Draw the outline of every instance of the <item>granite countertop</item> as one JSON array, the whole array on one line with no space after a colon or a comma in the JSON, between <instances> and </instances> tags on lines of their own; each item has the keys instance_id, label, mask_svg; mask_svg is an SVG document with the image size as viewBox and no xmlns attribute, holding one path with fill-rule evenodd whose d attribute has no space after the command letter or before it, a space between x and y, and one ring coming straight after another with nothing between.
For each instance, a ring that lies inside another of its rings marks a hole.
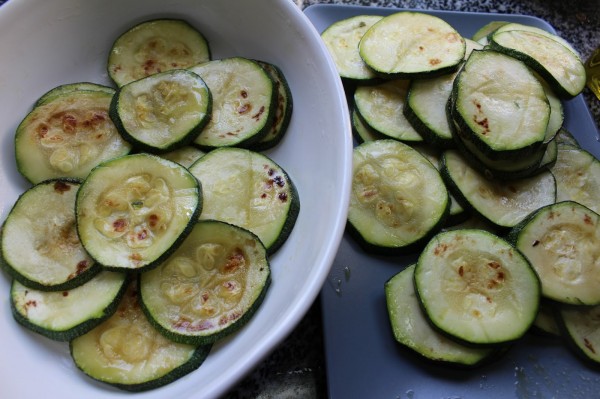
<instances>
[{"instance_id":1,"label":"granite countertop","mask_svg":"<svg viewBox=\"0 0 600 399\"><path fill-rule=\"evenodd\" d=\"M243 380L222 399L249 398L327 398L327 384L323 346L321 311L320 299L318 298L289 337L278 347ZM583 59L587 59L600 43L600 0L575 0L571 1L553 0L504 0L496 1L486 0L472 1L450 0L307 0L295 0L296 4L303 9L315 4L339 4L435 10L482 12L505 14L519 14L533 16L543 19L554 27L558 34L570 42L580 53ZM582 94L596 124L600 127L600 102L587 87Z\"/></svg>"}]
</instances>

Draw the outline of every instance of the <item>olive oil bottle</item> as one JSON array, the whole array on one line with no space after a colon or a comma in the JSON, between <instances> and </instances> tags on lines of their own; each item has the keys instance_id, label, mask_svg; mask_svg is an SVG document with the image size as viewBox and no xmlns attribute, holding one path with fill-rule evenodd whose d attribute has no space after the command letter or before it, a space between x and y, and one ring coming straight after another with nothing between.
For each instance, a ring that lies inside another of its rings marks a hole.
<instances>
[{"instance_id":1,"label":"olive oil bottle","mask_svg":"<svg viewBox=\"0 0 600 399\"><path fill-rule=\"evenodd\" d=\"M586 70L587 78L586 84L599 100L600 98L600 45L591 55L587 61L585 65Z\"/></svg>"}]
</instances>

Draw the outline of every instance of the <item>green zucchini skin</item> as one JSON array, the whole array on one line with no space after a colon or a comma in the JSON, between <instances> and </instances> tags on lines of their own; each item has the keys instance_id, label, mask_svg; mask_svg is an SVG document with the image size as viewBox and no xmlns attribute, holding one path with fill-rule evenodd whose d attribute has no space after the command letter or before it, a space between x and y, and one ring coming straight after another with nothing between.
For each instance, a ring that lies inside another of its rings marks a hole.
<instances>
[{"instance_id":1,"label":"green zucchini skin","mask_svg":"<svg viewBox=\"0 0 600 399\"><path fill-rule=\"evenodd\" d=\"M589 306L557 306L554 310L555 317L560 335L566 343L568 348L585 364L596 369L600 368L600 357L598 354L600 323L598 323L599 317L600 305L588 307Z\"/></svg>"},{"instance_id":2,"label":"green zucchini skin","mask_svg":"<svg viewBox=\"0 0 600 399\"><path fill-rule=\"evenodd\" d=\"M190 235L174 254L156 269L140 275L138 281L142 309L152 325L166 337L175 342L192 345L202 345L211 344L237 331L247 323L261 306L271 282L271 272L266 250L258 237L251 232L238 226L215 220L204 220L197 223ZM178 314L174 317L172 309L178 309ZM180 286L187 288L185 292L181 292Z\"/></svg>"},{"instance_id":3,"label":"green zucchini skin","mask_svg":"<svg viewBox=\"0 0 600 399\"><path fill-rule=\"evenodd\" d=\"M27 306L39 307L37 300L24 298L18 302L25 301L24 306L17 303L16 296L18 293L18 283L14 279L11 289L11 309L14 319L22 326L30 330L55 341L69 341L77 337L86 333L101 323L113 314L116 310L124 294L128 284L128 277L124 275L120 287L106 307L98 313L92 314L85 320L68 328L58 329L43 325L39 322L34 320L27 315ZM33 295L64 297L66 298L71 294L73 290L83 290L88 289L89 285L94 283L94 278L88 282L71 290L60 292L49 292L39 291ZM30 295L30 291L25 289L24 296ZM53 302L49 302L47 306L52 307ZM96 276L100 277L101 273Z\"/></svg>"},{"instance_id":4,"label":"green zucchini skin","mask_svg":"<svg viewBox=\"0 0 600 399\"><path fill-rule=\"evenodd\" d=\"M75 215L70 215L74 205L67 196L75 196L82 180L71 178L45 180L31 187L20 195L3 224L0 233L0 267L9 275L23 285L36 290L45 291L62 291L74 288L90 280L101 271L101 266L95 262L86 254L74 232L71 231L71 223L75 224ZM23 239L36 239L31 237L39 230L43 230L48 226L53 226L53 230L43 236L49 242L24 242ZM55 270L60 276L44 276L43 272ZM33 232L25 238L21 237L29 228ZM16 252L23 249L28 252L15 257ZM49 206L59 206L52 215ZM17 223L25 223L24 227L19 228ZM36 207L33 211L29 207Z\"/></svg>"},{"instance_id":5,"label":"green zucchini skin","mask_svg":"<svg viewBox=\"0 0 600 399\"><path fill-rule=\"evenodd\" d=\"M108 93L113 95L116 91L113 87L107 86L90 82L78 82L74 83L69 83L58 86L48 91L38 98L33 106L36 107L42 105L56 98L61 95L75 91L100 91Z\"/></svg>"}]
</instances>

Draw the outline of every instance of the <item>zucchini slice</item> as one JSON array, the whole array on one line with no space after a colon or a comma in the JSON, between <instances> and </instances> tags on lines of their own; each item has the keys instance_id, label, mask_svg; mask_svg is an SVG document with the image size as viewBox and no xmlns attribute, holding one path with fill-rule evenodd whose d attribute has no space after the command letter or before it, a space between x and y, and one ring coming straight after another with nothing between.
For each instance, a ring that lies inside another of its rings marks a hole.
<instances>
[{"instance_id":1,"label":"zucchini slice","mask_svg":"<svg viewBox=\"0 0 600 399\"><path fill-rule=\"evenodd\" d=\"M166 153L160 154L161 157L171 161L176 162L187 168L188 168L201 157L205 154L203 151L193 146L185 146Z\"/></svg>"},{"instance_id":2,"label":"zucchini slice","mask_svg":"<svg viewBox=\"0 0 600 399\"><path fill-rule=\"evenodd\" d=\"M504 53L524 62L542 77L560 97L568 99L577 95L584 90L586 79L586 72L582 61L578 55L572 51L572 48L545 34L528 30L499 30L490 37L490 48Z\"/></svg>"},{"instance_id":3,"label":"zucchini slice","mask_svg":"<svg viewBox=\"0 0 600 399\"><path fill-rule=\"evenodd\" d=\"M255 61L260 64L274 82L276 93L276 106L274 118L272 125L268 132L261 140L253 145L252 149L256 151L263 151L275 147L283 138L286 132L292 117L293 103L292 93L286 78L282 70L277 65L259 60Z\"/></svg>"},{"instance_id":4,"label":"zucchini slice","mask_svg":"<svg viewBox=\"0 0 600 399\"><path fill-rule=\"evenodd\" d=\"M439 362L469 367L477 366L490 357L496 351L491 348L478 348L466 346L455 341L440 333L432 327L421 308L420 303L416 295L413 280L415 264L412 264L386 281L384 288L388 314L392 330L396 341L427 359Z\"/></svg>"},{"instance_id":5,"label":"zucchini slice","mask_svg":"<svg viewBox=\"0 0 600 399\"><path fill-rule=\"evenodd\" d=\"M114 313L127 285L127 278L125 274L107 271L103 271L84 284L69 290L52 292L47 292L31 289L14 280L11 289L11 307L15 320L28 329L54 340L61 341L69 341L87 332L109 317Z\"/></svg>"},{"instance_id":6,"label":"zucchini slice","mask_svg":"<svg viewBox=\"0 0 600 399\"><path fill-rule=\"evenodd\" d=\"M387 137L377 132L365 123L358 113L357 108L353 108L351 115L352 132L355 139L359 144L366 142L371 141L387 138Z\"/></svg>"},{"instance_id":7,"label":"zucchini slice","mask_svg":"<svg viewBox=\"0 0 600 399\"><path fill-rule=\"evenodd\" d=\"M387 137L406 142L416 142L423 141L422 137L412 126L403 113L404 108L410 82L409 80L391 80L383 83L372 85L359 85L354 92L354 103L359 116L360 116L365 124L377 132Z\"/></svg>"},{"instance_id":8,"label":"zucchini slice","mask_svg":"<svg viewBox=\"0 0 600 399\"><path fill-rule=\"evenodd\" d=\"M529 156L537 151L544 141L550 114L550 106L544 89L541 83L525 64L509 56L491 50L474 50L453 83L451 117L457 124L457 137L463 141L470 141L479 148L481 152L491 159L509 159L514 160Z\"/></svg>"},{"instance_id":9,"label":"zucchini slice","mask_svg":"<svg viewBox=\"0 0 600 399\"><path fill-rule=\"evenodd\" d=\"M556 183L554 177L549 171L543 172L531 177L509 181L491 180L476 170L455 150L448 150L443 153L441 163L441 173L449 189L461 204L468 204L478 213L492 223L501 228L511 228L523 220L532 212L545 205L553 204L556 199Z\"/></svg>"},{"instance_id":10,"label":"zucchini slice","mask_svg":"<svg viewBox=\"0 0 600 399\"><path fill-rule=\"evenodd\" d=\"M197 369L207 357L211 346L194 346L172 342L163 336L149 323L141 309L136 281L134 280L129 285L115 313L108 319L87 333L70 341L70 353L77 367L91 378L127 391L144 391L166 385Z\"/></svg>"},{"instance_id":11,"label":"zucchini slice","mask_svg":"<svg viewBox=\"0 0 600 399\"><path fill-rule=\"evenodd\" d=\"M321 37L330 53L341 77L346 79L361 80L370 80L375 79L379 76L363 61L359 52L359 43L366 31L377 22L383 18L383 16L373 15L359 15L335 22L328 27L321 33Z\"/></svg>"},{"instance_id":12,"label":"zucchini slice","mask_svg":"<svg viewBox=\"0 0 600 399\"><path fill-rule=\"evenodd\" d=\"M41 105L59 97L64 94L76 91L101 91L113 95L116 91L114 88L107 86L89 82L77 82L75 83L69 83L58 86L50 90L45 93L35 102L34 107Z\"/></svg>"},{"instance_id":13,"label":"zucchini slice","mask_svg":"<svg viewBox=\"0 0 600 399\"><path fill-rule=\"evenodd\" d=\"M300 209L300 200L294 184L284 169L267 156L254 151L232 147L216 149L206 154L190 167L190 172L202 183L203 193L203 209L200 218L220 220L250 230L260 238L271 255L286 241L294 226Z\"/></svg>"},{"instance_id":14,"label":"zucchini slice","mask_svg":"<svg viewBox=\"0 0 600 399\"><path fill-rule=\"evenodd\" d=\"M566 340L573 351L583 359L597 366L600 361L600 306L595 306L591 307L563 307L557 313L559 326L561 330L561 334Z\"/></svg>"},{"instance_id":15,"label":"zucchini slice","mask_svg":"<svg viewBox=\"0 0 600 399\"><path fill-rule=\"evenodd\" d=\"M143 22L126 31L115 40L109 54L107 65L108 74L119 87L131 82L153 74L175 69L184 69L210 60L211 56L209 45L203 34L182 19L157 19Z\"/></svg>"},{"instance_id":16,"label":"zucchini slice","mask_svg":"<svg viewBox=\"0 0 600 399\"><path fill-rule=\"evenodd\" d=\"M471 38L474 41L480 42L482 45L486 45L488 36L499 28L504 25L509 24L509 21L502 21L492 21L484 25L476 31Z\"/></svg>"},{"instance_id":17,"label":"zucchini slice","mask_svg":"<svg viewBox=\"0 0 600 399\"><path fill-rule=\"evenodd\" d=\"M209 150L220 147L233 146L248 147L264 138L271 127L276 113L277 97L277 91L275 85L269 75L260 64L253 60L240 57L232 57L207 62L191 67L190 70L201 76L208 86L213 98L212 116L210 121L194 142L203 149Z\"/></svg>"},{"instance_id":18,"label":"zucchini slice","mask_svg":"<svg viewBox=\"0 0 600 399\"><path fill-rule=\"evenodd\" d=\"M436 167L421 154L409 146L394 140L389 139L367 142L356 147L353 152L353 178L348 217L348 226L350 231L361 245L368 251L387 253L409 252L420 246L442 226L446 219L450 205L448 192Z\"/></svg>"},{"instance_id":19,"label":"zucchini slice","mask_svg":"<svg viewBox=\"0 0 600 399\"><path fill-rule=\"evenodd\" d=\"M118 271L134 270L139 271L156 266L163 260L180 244L190 231L202 207L202 193L200 184L188 170L177 163L144 153L140 153L110 160L95 168L81 186L77 194L76 205L77 228L82 244L90 255L106 268Z\"/></svg>"},{"instance_id":20,"label":"zucchini slice","mask_svg":"<svg viewBox=\"0 0 600 399\"><path fill-rule=\"evenodd\" d=\"M158 267L140 276L139 288L142 307L151 323L165 336L176 342L198 345L212 343L236 331L246 324L259 307L270 285L270 269L266 250L258 237L249 231L233 225L218 221L205 220L197 223L191 233L178 250L168 259Z\"/></svg>"},{"instance_id":21,"label":"zucchini slice","mask_svg":"<svg viewBox=\"0 0 600 399\"><path fill-rule=\"evenodd\" d=\"M451 94L454 80L458 72L455 72L432 78L426 79L418 79L411 81L403 111L407 119L424 140L434 146L439 147L448 148L454 146L454 141L448 116L447 107L448 100ZM466 49L465 58L467 58L474 49L482 49L483 46L469 39L465 39L467 48Z\"/></svg>"},{"instance_id":22,"label":"zucchini slice","mask_svg":"<svg viewBox=\"0 0 600 399\"><path fill-rule=\"evenodd\" d=\"M211 117L212 97L207 85L200 76L188 70L178 69L151 75L129 83L121 87L113 98L110 108L110 116L123 137L135 147L148 152L159 153L170 151L192 143L200 133Z\"/></svg>"},{"instance_id":23,"label":"zucchini slice","mask_svg":"<svg viewBox=\"0 0 600 399\"><path fill-rule=\"evenodd\" d=\"M558 302L577 305L596 305L600 304L600 243L600 215L579 203L571 201L563 201L539 209L510 232L510 238L516 246L528 259L540 277L543 296Z\"/></svg>"},{"instance_id":24,"label":"zucchini slice","mask_svg":"<svg viewBox=\"0 0 600 399\"><path fill-rule=\"evenodd\" d=\"M415 288L422 306L428 318L436 328L461 342L477 345L488 345L512 342L521 337L531 326L536 316L540 300L540 283L538 277L526 258L515 248L503 239L484 230L471 229L447 231L440 233L431 239L419 257L414 273Z\"/></svg>"},{"instance_id":25,"label":"zucchini slice","mask_svg":"<svg viewBox=\"0 0 600 399\"><path fill-rule=\"evenodd\" d=\"M465 55L465 42L461 35L450 25L442 19L435 16L418 12L402 11L386 16L372 26L363 36L359 44L359 53L364 62L378 74L390 77L408 79L442 74L455 71L459 66Z\"/></svg>"},{"instance_id":26,"label":"zucchini slice","mask_svg":"<svg viewBox=\"0 0 600 399\"><path fill-rule=\"evenodd\" d=\"M4 223L0 234L3 267L13 278L29 288L46 291L59 291L71 289L87 281L99 272L100 268L86 252L79 239L76 228L76 218L74 210L77 192L80 185L79 181L64 179L56 179L42 182L30 188L22 194L13 206Z\"/></svg>"},{"instance_id":27,"label":"zucchini slice","mask_svg":"<svg viewBox=\"0 0 600 399\"><path fill-rule=\"evenodd\" d=\"M109 108L113 95L106 91L81 91L67 92L33 109L18 126L15 138L15 154L18 170L26 179L35 184L48 179L66 177L85 178L92 168L106 160L129 153L131 146L121 136L109 116Z\"/></svg>"},{"instance_id":28,"label":"zucchini slice","mask_svg":"<svg viewBox=\"0 0 600 399\"><path fill-rule=\"evenodd\" d=\"M550 170L555 176L557 184L557 201L572 200L584 205L597 213L600 213L600 161L587 151L577 146L566 144L559 144L556 161Z\"/></svg>"}]
</instances>

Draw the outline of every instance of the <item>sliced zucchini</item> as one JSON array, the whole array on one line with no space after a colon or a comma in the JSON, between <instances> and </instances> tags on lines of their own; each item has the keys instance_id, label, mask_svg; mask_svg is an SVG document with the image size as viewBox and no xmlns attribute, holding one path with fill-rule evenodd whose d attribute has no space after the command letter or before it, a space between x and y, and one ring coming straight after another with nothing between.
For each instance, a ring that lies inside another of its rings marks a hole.
<instances>
[{"instance_id":1,"label":"sliced zucchini","mask_svg":"<svg viewBox=\"0 0 600 399\"><path fill-rule=\"evenodd\" d=\"M441 163L441 173L450 190L460 203L469 205L478 213L492 223L501 228L511 228L527 217L530 213L543 206L554 203L556 199L556 183L554 177L549 171L543 172L528 178L508 181L490 180L472 167L456 150L448 150L443 153Z\"/></svg>"},{"instance_id":2,"label":"sliced zucchini","mask_svg":"<svg viewBox=\"0 0 600 399\"><path fill-rule=\"evenodd\" d=\"M35 108L26 116L17 129L15 140L15 154L18 170L26 179L35 184L48 179L63 177L85 178L91 169L103 161L129 153L131 146L121 137L109 116L109 107L113 94L101 91L71 91L63 94Z\"/></svg>"},{"instance_id":3,"label":"sliced zucchini","mask_svg":"<svg viewBox=\"0 0 600 399\"><path fill-rule=\"evenodd\" d=\"M286 132L292 117L293 103L292 93L286 78L282 70L274 64L259 60L256 60L265 70L274 82L276 93L276 106L274 119L271 127L266 135L258 142L253 145L252 149L256 151L263 151L275 147L283 138Z\"/></svg>"},{"instance_id":4,"label":"sliced zucchini","mask_svg":"<svg viewBox=\"0 0 600 399\"><path fill-rule=\"evenodd\" d=\"M148 152L161 153L170 151L192 143L197 137L210 119L211 115L212 99L210 91L200 76L188 70L177 69L151 75L129 83L121 87L113 98L110 108L110 116L123 137L135 147Z\"/></svg>"},{"instance_id":5,"label":"sliced zucchini","mask_svg":"<svg viewBox=\"0 0 600 399\"><path fill-rule=\"evenodd\" d=\"M210 60L211 56L209 45L202 33L185 21L177 19L158 19L140 23L128 30L116 39L109 53L107 69L109 75L119 87L131 82L153 74L175 69L184 69Z\"/></svg>"},{"instance_id":6,"label":"sliced zucchini","mask_svg":"<svg viewBox=\"0 0 600 399\"><path fill-rule=\"evenodd\" d=\"M355 139L359 144L365 142L377 140L387 138L387 137L377 132L365 123L359 115L357 109L353 108L351 115L352 132Z\"/></svg>"},{"instance_id":7,"label":"sliced zucchini","mask_svg":"<svg viewBox=\"0 0 600 399\"><path fill-rule=\"evenodd\" d=\"M52 292L47 292L31 289L14 280L11 289L11 307L15 320L28 329L54 340L61 341L69 341L87 332L109 317L114 313L127 286L127 279L125 274L105 271L100 273L84 284L69 290Z\"/></svg>"},{"instance_id":8,"label":"sliced zucchini","mask_svg":"<svg viewBox=\"0 0 600 399\"><path fill-rule=\"evenodd\" d=\"M75 214L74 209L77 192L80 185L79 181L64 179L43 181L30 188L21 195L7 216L0 234L3 267L13 278L29 288L47 291L59 291L71 289L87 281L100 271L100 268L86 252L77 235Z\"/></svg>"},{"instance_id":9,"label":"sliced zucchini","mask_svg":"<svg viewBox=\"0 0 600 399\"><path fill-rule=\"evenodd\" d=\"M185 146L166 153L160 154L161 157L178 163L187 168L188 168L202 156L206 153L197 148L193 146Z\"/></svg>"},{"instance_id":10,"label":"sliced zucchini","mask_svg":"<svg viewBox=\"0 0 600 399\"><path fill-rule=\"evenodd\" d=\"M556 162L552 166L551 171L555 176L557 183L557 201L571 200L582 204L589 208L595 212L600 214L600 161L587 151L579 147L567 144L559 144Z\"/></svg>"},{"instance_id":11,"label":"sliced zucchini","mask_svg":"<svg viewBox=\"0 0 600 399\"><path fill-rule=\"evenodd\" d=\"M210 350L210 346L196 346L174 343L163 336L149 323L141 309L135 279L129 286L116 311L111 317L87 333L70 341L70 353L77 367L91 378L128 391L144 391L166 385L197 369L206 358Z\"/></svg>"},{"instance_id":12,"label":"sliced zucchini","mask_svg":"<svg viewBox=\"0 0 600 399\"><path fill-rule=\"evenodd\" d=\"M377 74L370 68L366 64L361 57L359 51L359 43L365 33L370 27L383 18L382 16L374 15L359 15L335 22L328 27L321 33L321 37L330 53L341 77L346 79L361 80L369 80L377 78Z\"/></svg>"},{"instance_id":13,"label":"sliced zucchini","mask_svg":"<svg viewBox=\"0 0 600 399\"><path fill-rule=\"evenodd\" d=\"M566 340L573 351L583 359L597 366L600 361L600 306L594 306L592 307L564 307L557 312L558 320L562 335Z\"/></svg>"},{"instance_id":14,"label":"sliced zucchini","mask_svg":"<svg viewBox=\"0 0 600 399\"><path fill-rule=\"evenodd\" d=\"M563 126L562 126L557 133L555 137L555 141L559 144L567 144L576 147L580 147L580 145L574 135Z\"/></svg>"},{"instance_id":15,"label":"sliced zucchini","mask_svg":"<svg viewBox=\"0 0 600 399\"><path fill-rule=\"evenodd\" d=\"M359 52L361 57L367 65L377 73L389 77L408 79L442 74L454 71L458 68L465 54L465 42L461 35L450 25L442 19L432 15L418 12L400 11L387 16L383 18L366 31L359 43Z\"/></svg>"},{"instance_id":16,"label":"sliced zucchini","mask_svg":"<svg viewBox=\"0 0 600 399\"><path fill-rule=\"evenodd\" d=\"M440 233L431 239L419 257L414 273L414 280L416 292L427 317L436 328L461 342L478 345L489 345L511 342L517 340L530 328L537 314L540 298L540 282L535 272L525 257L505 240L484 230L453 230Z\"/></svg>"},{"instance_id":17,"label":"sliced zucchini","mask_svg":"<svg viewBox=\"0 0 600 399\"><path fill-rule=\"evenodd\" d=\"M77 82L75 83L71 83L60 85L50 90L45 93L35 102L34 107L41 105L61 96L61 95L75 91L100 91L115 95L115 89L111 87L94 83L88 82Z\"/></svg>"},{"instance_id":18,"label":"sliced zucchini","mask_svg":"<svg viewBox=\"0 0 600 399\"><path fill-rule=\"evenodd\" d=\"M491 159L514 160L529 156L537 151L543 143L550 115L550 106L543 87L540 82L525 64L513 58L497 52L488 50L474 50L453 83L451 117L457 124L457 137L464 141L469 141L476 145L484 155Z\"/></svg>"},{"instance_id":19,"label":"sliced zucchini","mask_svg":"<svg viewBox=\"0 0 600 399\"><path fill-rule=\"evenodd\" d=\"M360 244L368 251L387 253L409 252L420 246L440 228L446 220L450 205L448 192L435 166L421 154L409 146L394 140L389 139L367 142L356 147L353 152L353 178L348 217L348 228Z\"/></svg>"},{"instance_id":20,"label":"sliced zucchini","mask_svg":"<svg viewBox=\"0 0 600 399\"><path fill-rule=\"evenodd\" d=\"M539 209L510 232L510 238L516 246L528 259L540 277L544 297L563 303L579 305L596 305L600 304L600 246L600 216L585 206L572 201L563 201Z\"/></svg>"},{"instance_id":21,"label":"sliced zucchini","mask_svg":"<svg viewBox=\"0 0 600 399\"><path fill-rule=\"evenodd\" d=\"M560 337L561 335L560 327L557 319L555 306L552 303L542 300L539 307L537 316L533 323L532 327L532 331L548 337Z\"/></svg>"},{"instance_id":22,"label":"sliced zucchini","mask_svg":"<svg viewBox=\"0 0 600 399\"><path fill-rule=\"evenodd\" d=\"M258 237L249 231L224 222L204 220L197 223L191 233L178 250L168 259L158 267L141 275L139 284L142 307L151 323L164 335L173 341L195 345L212 343L238 330L247 323L260 306L270 284L270 269L266 250Z\"/></svg>"},{"instance_id":23,"label":"sliced zucchini","mask_svg":"<svg viewBox=\"0 0 600 399\"><path fill-rule=\"evenodd\" d=\"M233 146L248 147L264 138L271 127L276 113L277 97L277 91L273 82L269 75L256 61L240 57L233 57L207 62L191 67L190 70L201 76L208 86L212 94L213 101L212 116L210 121L194 142L202 148L208 150L220 147Z\"/></svg>"},{"instance_id":24,"label":"sliced zucchini","mask_svg":"<svg viewBox=\"0 0 600 399\"><path fill-rule=\"evenodd\" d=\"M260 238L270 254L274 253L287 239L293 228L300 209L300 201L296 188L284 169L265 155L254 151L232 147L214 150L206 154L190 167L190 172L202 183L203 193L203 209L200 218L220 220L250 230Z\"/></svg>"},{"instance_id":25,"label":"sliced zucchini","mask_svg":"<svg viewBox=\"0 0 600 399\"><path fill-rule=\"evenodd\" d=\"M457 365L472 367L480 364L494 353L494 349L469 347L456 342L432 328L420 305L414 289L413 278L415 265L411 264L385 282L385 290L386 304L391 327L396 341L429 360Z\"/></svg>"},{"instance_id":26,"label":"sliced zucchini","mask_svg":"<svg viewBox=\"0 0 600 399\"><path fill-rule=\"evenodd\" d=\"M546 131L544 142L547 143L553 140L556 136L563 125L564 121L564 110L562 102L545 81L541 80L547 98L550 106L550 114Z\"/></svg>"},{"instance_id":27,"label":"sliced zucchini","mask_svg":"<svg viewBox=\"0 0 600 399\"><path fill-rule=\"evenodd\" d=\"M365 124L377 132L389 138L407 142L415 142L424 140L421 136L412 126L403 113L410 80L391 80L374 85L359 85L354 92L354 103L359 115Z\"/></svg>"},{"instance_id":28,"label":"sliced zucchini","mask_svg":"<svg viewBox=\"0 0 600 399\"><path fill-rule=\"evenodd\" d=\"M482 26L482 27L477 30L475 34L471 38L472 40L479 42L484 45L487 44L487 40L486 40L489 35L495 31L500 27L509 23L508 21L492 21Z\"/></svg>"},{"instance_id":29,"label":"sliced zucchini","mask_svg":"<svg viewBox=\"0 0 600 399\"><path fill-rule=\"evenodd\" d=\"M177 163L144 153L140 153L110 160L100 165L91 172L78 191L76 203L77 230L83 245L90 255L106 268L118 271L134 270L139 271L156 266L163 260L180 244L190 231L202 207L202 193L200 184L188 170Z\"/></svg>"},{"instance_id":30,"label":"sliced zucchini","mask_svg":"<svg viewBox=\"0 0 600 399\"><path fill-rule=\"evenodd\" d=\"M493 33L490 39L490 48L507 54L524 62L541 76L560 97L570 99L582 92L586 81L586 73L583 63L577 54L560 42L543 34L529 30L506 30Z\"/></svg>"},{"instance_id":31,"label":"sliced zucchini","mask_svg":"<svg viewBox=\"0 0 600 399\"><path fill-rule=\"evenodd\" d=\"M451 128L449 124L447 109L447 104L457 72L428 79L420 79L411 81L403 111L407 119L418 133L422 136L424 140L432 145L439 147L447 148L455 146ZM467 58L474 49L482 49L484 46L465 38L467 49L465 55Z\"/></svg>"}]
</instances>

